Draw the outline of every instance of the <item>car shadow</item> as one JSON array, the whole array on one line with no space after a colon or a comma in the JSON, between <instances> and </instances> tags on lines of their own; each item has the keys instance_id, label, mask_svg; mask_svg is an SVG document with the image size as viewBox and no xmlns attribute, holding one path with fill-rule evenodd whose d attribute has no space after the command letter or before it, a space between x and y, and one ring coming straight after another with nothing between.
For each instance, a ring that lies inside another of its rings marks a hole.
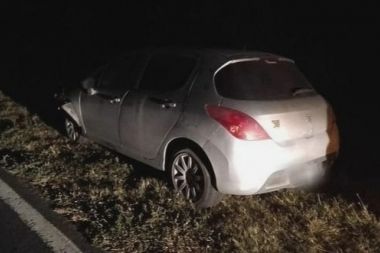
<instances>
[{"instance_id":1,"label":"car shadow","mask_svg":"<svg viewBox=\"0 0 380 253\"><path fill-rule=\"evenodd\" d=\"M118 155L121 160L129 165L133 168L131 173L126 179L124 183L124 187L129 189L133 188L137 188L139 183L144 179L150 178L154 178L159 180L164 183L170 188L172 188L170 182L169 184L169 179L168 175L169 174L164 171L158 170L152 167L126 156L123 156L112 151L115 155Z\"/></svg>"},{"instance_id":2,"label":"car shadow","mask_svg":"<svg viewBox=\"0 0 380 253\"><path fill-rule=\"evenodd\" d=\"M377 126L371 122L372 116L370 108L374 106L371 102L364 104L356 100L359 93L346 93L344 94L340 91L325 94L331 98L327 100L332 102L335 112L340 135L340 149L338 157L329 174L325 184L321 191L329 196L334 197L339 196L351 203L359 205L379 217L380 217L380 205L378 200L380 197L380 185L378 181L380 177L380 157L373 148L375 143L377 143L376 139Z\"/></svg>"}]
</instances>

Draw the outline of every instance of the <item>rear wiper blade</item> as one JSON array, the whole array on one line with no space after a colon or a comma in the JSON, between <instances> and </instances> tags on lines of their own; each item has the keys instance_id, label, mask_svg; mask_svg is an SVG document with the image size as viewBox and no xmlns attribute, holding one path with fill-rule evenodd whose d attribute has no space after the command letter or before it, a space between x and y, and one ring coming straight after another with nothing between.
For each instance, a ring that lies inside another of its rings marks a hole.
<instances>
[{"instance_id":1,"label":"rear wiper blade","mask_svg":"<svg viewBox=\"0 0 380 253\"><path fill-rule=\"evenodd\" d=\"M302 94L309 93L313 93L316 91L310 88L295 88L293 89L292 90L292 95L295 96Z\"/></svg>"}]
</instances>

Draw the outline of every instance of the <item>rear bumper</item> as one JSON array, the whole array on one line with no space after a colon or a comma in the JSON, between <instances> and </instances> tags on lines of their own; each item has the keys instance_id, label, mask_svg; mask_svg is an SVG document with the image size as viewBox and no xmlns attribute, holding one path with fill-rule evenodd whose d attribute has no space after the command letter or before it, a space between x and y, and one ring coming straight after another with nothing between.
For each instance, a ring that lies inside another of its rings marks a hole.
<instances>
[{"instance_id":1,"label":"rear bumper","mask_svg":"<svg viewBox=\"0 0 380 253\"><path fill-rule=\"evenodd\" d=\"M337 155L339 145L334 145L336 149L331 149L331 141L327 133L322 134L314 138L299 141L293 145L281 146L270 140L252 142L233 139L230 141L224 136L217 136L221 133L217 133L204 147L204 149L209 158L214 171L216 182L216 187L221 193L239 195L248 195L257 194L279 190L285 188L292 188L315 183L323 178L325 173L332 165Z\"/></svg>"},{"instance_id":2,"label":"rear bumper","mask_svg":"<svg viewBox=\"0 0 380 253\"><path fill-rule=\"evenodd\" d=\"M325 175L327 171L333 164L338 154L334 153L320 158L316 159L304 164L302 164L293 168L289 168L285 169L272 173L264 184L256 193L257 194L265 193L274 191L279 190L285 188L293 188L302 186L313 185L318 183L322 180Z\"/></svg>"}]
</instances>

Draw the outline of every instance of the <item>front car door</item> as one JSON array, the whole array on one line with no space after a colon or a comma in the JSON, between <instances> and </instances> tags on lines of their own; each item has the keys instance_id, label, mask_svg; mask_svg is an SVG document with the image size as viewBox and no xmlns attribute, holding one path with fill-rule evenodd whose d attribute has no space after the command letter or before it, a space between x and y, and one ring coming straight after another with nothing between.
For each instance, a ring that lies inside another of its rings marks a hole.
<instances>
[{"instance_id":1,"label":"front car door","mask_svg":"<svg viewBox=\"0 0 380 253\"><path fill-rule=\"evenodd\" d=\"M145 69L135 95L137 101L135 123L138 129L136 137L134 136L135 143L128 143L124 142L123 145L133 147L139 152L142 158L149 159L155 158L165 138L168 134L181 115L188 92L196 73L197 57L188 54L160 52L152 55Z\"/></svg>"},{"instance_id":2,"label":"front car door","mask_svg":"<svg viewBox=\"0 0 380 253\"><path fill-rule=\"evenodd\" d=\"M96 75L100 76L95 86L96 94L94 95L89 95L82 92L81 99L81 108L84 125L84 130L89 137L101 142L106 145L113 147L120 146L119 129L119 125L120 105L127 100L129 91L135 85L133 77L134 67L139 60L139 56L135 54L130 55L110 64L103 69Z\"/></svg>"}]
</instances>

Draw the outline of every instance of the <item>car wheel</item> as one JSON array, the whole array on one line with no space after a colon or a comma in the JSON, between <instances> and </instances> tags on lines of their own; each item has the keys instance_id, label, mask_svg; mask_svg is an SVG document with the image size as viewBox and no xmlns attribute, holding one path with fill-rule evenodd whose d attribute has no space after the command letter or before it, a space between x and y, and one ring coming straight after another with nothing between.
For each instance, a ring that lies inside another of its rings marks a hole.
<instances>
[{"instance_id":1,"label":"car wheel","mask_svg":"<svg viewBox=\"0 0 380 253\"><path fill-rule=\"evenodd\" d=\"M222 200L223 194L217 191L212 184L210 174L205 164L196 153L189 149L183 149L173 154L170 164L170 168L171 180L175 189L182 195L192 202L198 208L205 208L214 206Z\"/></svg>"},{"instance_id":2,"label":"car wheel","mask_svg":"<svg viewBox=\"0 0 380 253\"><path fill-rule=\"evenodd\" d=\"M75 121L68 117L66 117L65 120L65 130L68 137L73 141L77 142L81 142L82 138L80 132L80 128L76 123Z\"/></svg>"}]
</instances>

